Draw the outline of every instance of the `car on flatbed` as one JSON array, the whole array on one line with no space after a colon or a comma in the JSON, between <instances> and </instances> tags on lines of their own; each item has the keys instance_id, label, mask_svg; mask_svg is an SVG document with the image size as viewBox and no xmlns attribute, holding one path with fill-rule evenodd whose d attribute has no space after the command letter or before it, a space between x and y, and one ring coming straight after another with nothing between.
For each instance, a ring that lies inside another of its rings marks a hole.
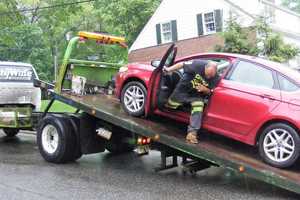
<instances>
[{"instance_id":1,"label":"car on flatbed","mask_svg":"<svg viewBox=\"0 0 300 200\"><path fill-rule=\"evenodd\" d=\"M273 166L280 168L284 168L292 166L298 160L300 153L300 139L299 135L300 127L300 73L283 65L260 58L244 55L224 53L205 53L193 55L182 58L176 58L176 47L172 45L162 59L159 66L153 66L154 62L150 64L131 63L126 66L122 67L116 77L116 95L120 99L123 109L129 114L135 116L146 116L152 114L163 116L174 120L188 124L189 118L188 105L182 107L176 110L169 109L164 106L168 98L183 75L180 71L171 74L166 74L162 73L163 66L170 66L179 62L185 62L195 59L210 60L218 63L218 72L221 77L213 93L209 98L209 102L205 107L203 123L203 128L207 130L239 141L249 145L258 146L260 155L265 162Z\"/></svg>"}]
</instances>

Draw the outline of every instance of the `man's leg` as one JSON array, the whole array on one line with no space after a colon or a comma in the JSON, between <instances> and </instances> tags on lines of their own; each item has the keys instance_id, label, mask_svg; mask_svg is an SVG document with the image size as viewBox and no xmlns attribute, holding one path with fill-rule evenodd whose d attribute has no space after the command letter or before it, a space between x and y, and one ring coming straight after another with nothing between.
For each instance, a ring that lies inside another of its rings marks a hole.
<instances>
[{"instance_id":1,"label":"man's leg","mask_svg":"<svg viewBox=\"0 0 300 200\"><path fill-rule=\"evenodd\" d=\"M167 108L176 109L183 104L177 101L171 99L173 98L168 98L168 100L166 104L165 105Z\"/></svg>"},{"instance_id":2,"label":"man's leg","mask_svg":"<svg viewBox=\"0 0 300 200\"><path fill-rule=\"evenodd\" d=\"M186 137L187 141L191 143L198 143L197 137L197 133L199 129L200 130L202 122L202 117L204 105L204 102L201 100L197 100L199 101L193 101L191 104L192 108L190 118L190 123L188 127L188 133Z\"/></svg>"}]
</instances>

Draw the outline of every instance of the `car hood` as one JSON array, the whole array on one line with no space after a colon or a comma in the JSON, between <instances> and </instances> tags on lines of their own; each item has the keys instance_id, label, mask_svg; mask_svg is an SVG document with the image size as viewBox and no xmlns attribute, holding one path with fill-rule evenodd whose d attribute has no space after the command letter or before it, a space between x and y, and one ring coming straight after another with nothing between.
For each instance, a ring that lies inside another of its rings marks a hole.
<instances>
[{"instance_id":1,"label":"car hood","mask_svg":"<svg viewBox=\"0 0 300 200\"><path fill-rule=\"evenodd\" d=\"M136 69L137 70L152 71L156 68L154 67L150 64L144 63L130 63L127 65L128 69L132 70Z\"/></svg>"}]
</instances>

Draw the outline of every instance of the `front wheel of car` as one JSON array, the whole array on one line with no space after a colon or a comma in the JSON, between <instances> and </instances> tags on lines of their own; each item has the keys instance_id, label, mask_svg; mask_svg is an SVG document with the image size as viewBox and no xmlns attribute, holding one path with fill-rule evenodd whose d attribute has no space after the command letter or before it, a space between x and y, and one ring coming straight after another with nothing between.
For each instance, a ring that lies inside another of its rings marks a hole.
<instances>
[{"instance_id":1,"label":"front wheel of car","mask_svg":"<svg viewBox=\"0 0 300 200\"><path fill-rule=\"evenodd\" d=\"M121 94L121 103L123 108L129 115L136 116L140 116L144 115L146 102L147 92L147 91L145 87L142 83L135 81L131 81L133 82L128 82L123 88Z\"/></svg>"},{"instance_id":2,"label":"front wheel of car","mask_svg":"<svg viewBox=\"0 0 300 200\"><path fill-rule=\"evenodd\" d=\"M287 124L283 123L275 123L265 128L262 133L259 140L259 151L261 156L265 162L275 167L280 168L286 168L292 166L296 162L299 157L300 151L300 138L298 132L291 126Z\"/></svg>"}]
</instances>

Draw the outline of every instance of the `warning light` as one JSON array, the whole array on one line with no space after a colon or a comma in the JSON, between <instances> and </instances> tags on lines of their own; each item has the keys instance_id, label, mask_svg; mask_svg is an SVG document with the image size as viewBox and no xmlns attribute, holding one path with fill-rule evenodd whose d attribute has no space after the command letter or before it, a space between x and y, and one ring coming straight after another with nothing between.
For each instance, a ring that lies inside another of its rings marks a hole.
<instances>
[{"instance_id":1,"label":"warning light","mask_svg":"<svg viewBox=\"0 0 300 200\"><path fill-rule=\"evenodd\" d=\"M151 138L147 138L147 143L150 144L151 142Z\"/></svg>"},{"instance_id":2,"label":"warning light","mask_svg":"<svg viewBox=\"0 0 300 200\"><path fill-rule=\"evenodd\" d=\"M142 144L142 138L138 138L137 143L138 144Z\"/></svg>"},{"instance_id":3,"label":"warning light","mask_svg":"<svg viewBox=\"0 0 300 200\"><path fill-rule=\"evenodd\" d=\"M147 143L147 139L146 141L145 137L142 141L142 143L143 145Z\"/></svg>"},{"instance_id":4,"label":"warning light","mask_svg":"<svg viewBox=\"0 0 300 200\"><path fill-rule=\"evenodd\" d=\"M151 142L151 138L143 137L141 137L137 139L137 144L140 145L144 145L152 143Z\"/></svg>"}]
</instances>

